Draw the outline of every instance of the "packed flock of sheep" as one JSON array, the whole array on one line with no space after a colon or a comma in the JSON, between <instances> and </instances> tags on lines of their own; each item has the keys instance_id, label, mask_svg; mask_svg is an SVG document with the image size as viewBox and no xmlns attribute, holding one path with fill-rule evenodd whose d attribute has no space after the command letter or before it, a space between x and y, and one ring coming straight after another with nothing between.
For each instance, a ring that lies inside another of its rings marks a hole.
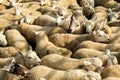
<instances>
[{"instance_id":1,"label":"packed flock of sheep","mask_svg":"<svg viewBox=\"0 0 120 80\"><path fill-rule=\"evenodd\" d=\"M0 80L120 80L120 64L119 66L120 60L120 0L0 0Z\"/></svg>"}]
</instances>

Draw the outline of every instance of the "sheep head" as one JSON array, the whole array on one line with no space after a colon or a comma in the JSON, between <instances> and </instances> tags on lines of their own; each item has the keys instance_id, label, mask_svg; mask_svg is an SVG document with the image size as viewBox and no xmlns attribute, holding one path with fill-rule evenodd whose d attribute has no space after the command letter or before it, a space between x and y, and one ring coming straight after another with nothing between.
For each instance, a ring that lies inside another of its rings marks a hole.
<instances>
[{"instance_id":1,"label":"sheep head","mask_svg":"<svg viewBox=\"0 0 120 80\"><path fill-rule=\"evenodd\" d=\"M71 20L69 26L69 31L70 33L74 33L74 32L79 30L80 28L81 30L81 25L79 21L80 20L78 20L73 16L72 15Z\"/></svg>"},{"instance_id":2,"label":"sheep head","mask_svg":"<svg viewBox=\"0 0 120 80\"><path fill-rule=\"evenodd\" d=\"M103 31L101 30L96 30L98 31L89 32L89 34L93 36L94 40L97 42L109 42L110 41L110 37Z\"/></svg>"},{"instance_id":3,"label":"sheep head","mask_svg":"<svg viewBox=\"0 0 120 80\"><path fill-rule=\"evenodd\" d=\"M24 57L26 65L30 68L32 68L34 66L39 65L41 61L39 57L37 55L35 51L33 51L31 46L29 46L29 50L26 52L20 52L23 57Z\"/></svg>"}]
</instances>

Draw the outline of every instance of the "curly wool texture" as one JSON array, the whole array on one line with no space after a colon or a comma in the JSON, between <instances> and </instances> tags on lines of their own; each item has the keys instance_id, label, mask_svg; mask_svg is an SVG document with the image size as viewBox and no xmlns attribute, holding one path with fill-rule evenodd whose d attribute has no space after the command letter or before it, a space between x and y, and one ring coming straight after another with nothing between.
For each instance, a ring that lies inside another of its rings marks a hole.
<instances>
[{"instance_id":1,"label":"curly wool texture","mask_svg":"<svg viewBox=\"0 0 120 80\"><path fill-rule=\"evenodd\" d=\"M12 57L17 55L19 50L17 48L13 47L0 47L0 58L3 58Z\"/></svg>"}]
</instances>

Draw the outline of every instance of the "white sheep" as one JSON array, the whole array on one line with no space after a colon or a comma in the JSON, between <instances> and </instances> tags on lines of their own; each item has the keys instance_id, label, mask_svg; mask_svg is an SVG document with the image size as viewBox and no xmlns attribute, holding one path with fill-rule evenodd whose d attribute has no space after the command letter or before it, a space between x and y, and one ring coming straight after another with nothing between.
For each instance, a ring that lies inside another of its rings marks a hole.
<instances>
[{"instance_id":1,"label":"white sheep","mask_svg":"<svg viewBox=\"0 0 120 80\"><path fill-rule=\"evenodd\" d=\"M106 49L110 49L108 50L116 52L120 51L119 47L120 49L120 45L118 44L111 44L101 43L95 42L88 40L89 41L84 41L77 45L75 49L76 50L80 49L81 48L86 48L93 49L101 51L105 51Z\"/></svg>"},{"instance_id":2,"label":"white sheep","mask_svg":"<svg viewBox=\"0 0 120 80\"><path fill-rule=\"evenodd\" d=\"M58 54L68 57L70 57L72 53L71 51L65 48L58 47L56 46L51 42L49 40L46 34L44 33L46 32L40 31L38 32L34 32L36 35L36 46L35 50L39 57L41 58L49 54Z\"/></svg>"},{"instance_id":3,"label":"white sheep","mask_svg":"<svg viewBox=\"0 0 120 80\"><path fill-rule=\"evenodd\" d=\"M84 70L80 69L68 70L63 71L54 69L41 65L42 66L38 66L31 69L28 74L29 74L27 78L24 79L27 80L39 80L39 79L44 77L46 80L68 80L66 79L71 80L102 80L100 74L92 71L88 71L88 72Z\"/></svg>"},{"instance_id":4,"label":"white sheep","mask_svg":"<svg viewBox=\"0 0 120 80\"><path fill-rule=\"evenodd\" d=\"M6 46L7 44L6 36L4 34L4 28L1 32L0 30L0 46Z\"/></svg>"},{"instance_id":5,"label":"white sheep","mask_svg":"<svg viewBox=\"0 0 120 80\"><path fill-rule=\"evenodd\" d=\"M25 66L28 68L32 68L34 66L39 65L41 61L39 57L37 55L35 51L32 51L31 45L29 48L30 48L28 51L24 52L19 51L20 54L15 56L15 58L16 62ZM11 62L12 58L13 57L8 57L10 58L0 58L0 67L3 67Z\"/></svg>"},{"instance_id":6,"label":"white sheep","mask_svg":"<svg viewBox=\"0 0 120 80\"><path fill-rule=\"evenodd\" d=\"M98 67L102 67L103 63L101 62L103 61L96 57L92 58L75 59L66 57L56 54L50 54L46 56L41 59L41 65L44 65L58 70L62 70L77 69L83 69L88 67L89 68L90 66L91 70L92 71L93 71L97 69ZM91 66L94 66L94 68L91 68Z\"/></svg>"},{"instance_id":7,"label":"white sheep","mask_svg":"<svg viewBox=\"0 0 120 80\"><path fill-rule=\"evenodd\" d=\"M58 34L53 34L53 35L49 37L49 40L54 44L58 46L67 48L68 49L73 50L76 45L81 42L86 40L90 40L98 42L108 42L110 40L108 35L104 33L105 32L98 30L100 31L96 31L89 33L91 34L81 34L83 35L79 34L80 35L72 34L67 34L61 33L63 34L56 33Z\"/></svg>"},{"instance_id":8,"label":"white sheep","mask_svg":"<svg viewBox=\"0 0 120 80\"><path fill-rule=\"evenodd\" d=\"M26 51L27 51L29 46L27 41L26 40L18 30L14 29L9 29L11 30L7 30L5 33L6 38L8 42L9 47L10 46L13 46L19 49L19 50ZM17 36L16 37L16 35L17 35Z\"/></svg>"}]
</instances>

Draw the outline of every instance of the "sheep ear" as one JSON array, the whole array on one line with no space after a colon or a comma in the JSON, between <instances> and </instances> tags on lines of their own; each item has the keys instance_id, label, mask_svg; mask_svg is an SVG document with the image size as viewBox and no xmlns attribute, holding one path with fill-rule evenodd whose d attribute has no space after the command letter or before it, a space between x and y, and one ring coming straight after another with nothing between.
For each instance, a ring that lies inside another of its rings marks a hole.
<instances>
[{"instance_id":1,"label":"sheep ear","mask_svg":"<svg viewBox=\"0 0 120 80\"><path fill-rule=\"evenodd\" d=\"M88 33L92 36L95 36L95 31L91 31Z\"/></svg>"},{"instance_id":2,"label":"sheep ear","mask_svg":"<svg viewBox=\"0 0 120 80\"><path fill-rule=\"evenodd\" d=\"M20 55L24 57L26 53L27 52L18 51Z\"/></svg>"},{"instance_id":3,"label":"sheep ear","mask_svg":"<svg viewBox=\"0 0 120 80\"><path fill-rule=\"evenodd\" d=\"M29 51L32 51L32 46L29 45Z\"/></svg>"}]
</instances>

